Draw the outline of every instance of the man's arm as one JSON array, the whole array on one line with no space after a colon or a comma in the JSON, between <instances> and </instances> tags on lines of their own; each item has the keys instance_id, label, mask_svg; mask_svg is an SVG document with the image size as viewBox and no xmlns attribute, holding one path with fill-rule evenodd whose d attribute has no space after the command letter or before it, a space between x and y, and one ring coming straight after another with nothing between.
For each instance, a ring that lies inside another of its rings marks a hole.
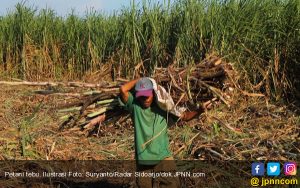
<instances>
[{"instance_id":1,"label":"man's arm","mask_svg":"<svg viewBox=\"0 0 300 188\"><path fill-rule=\"evenodd\" d=\"M179 118L183 121L188 121L194 118L194 117L198 116L204 112L205 112L206 109L211 109L212 105L212 101L208 101L204 103L203 103L201 107L196 111L184 112L183 115Z\"/></svg>"},{"instance_id":2,"label":"man's arm","mask_svg":"<svg viewBox=\"0 0 300 188\"><path fill-rule=\"evenodd\" d=\"M203 113L205 111L202 109L200 109L196 111L188 111L184 112L182 116L179 118L183 121L188 121L194 118L194 117L199 115Z\"/></svg>"},{"instance_id":3,"label":"man's arm","mask_svg":"<svg viewBox=\"0 0 300 188\"><path fill-rule=\"evenodd\" d=\"M122 101L122 102L126 104L128 100L129 95L129 91L133 88L139 79L140 78L133 80L126 83L120 87L120 97Z\"/></svg>"}]
</instances>

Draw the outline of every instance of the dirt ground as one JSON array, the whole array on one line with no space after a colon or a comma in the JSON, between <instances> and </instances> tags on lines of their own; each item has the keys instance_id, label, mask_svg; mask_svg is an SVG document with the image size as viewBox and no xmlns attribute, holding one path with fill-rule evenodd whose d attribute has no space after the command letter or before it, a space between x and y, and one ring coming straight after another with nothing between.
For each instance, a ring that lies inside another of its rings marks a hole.
<instances>
[{"instance_id":1,"label":"dirt ground","mask_svg":"<svg viewBox=\"0 0 300 188\"><path fill-rule=\"evenodd\" d=\"M93 159L97 160L106 159L133 159L133 128L129 126L123 129L108 127L102 127L98 134L87 138L84 133L75 129L61 132L58 130L60 123L59 116L56 112L56 105L64 103L65 97L57 96L50 96L38 95L32 92L40 88L34 87L30 87L20 86L16 87L6 86L1 86L0 103L0 140L1 144L0 148L1 152L0 159L14 159L18 160L25 159L63 160L78 159Z\"/></svg>"},{"instance_id":2,"label":"dirt ground","mask_svg":"<svg viewBox=\"0 0 300 188\"><path fill-rule=\"evenodd\" d=\"M192 159L196 158L205 159L239 160L260 159L277 159L282 160L299 158L299 131L300 117L284 105L279 106L267 102L263 99L255 97L239 97L233 94L234 102L229 108L221 104L216 104L213 110L204 113L198 118L186 123L178 123L169 127L170 144L176 159ZM122 125L110 125L100 126L97 132L88 137L85 132L76 127L58 132L61 122L56 107L66 102L66 96L40 95L33 92L44 87L12 86L6 86L2 85L0 93L0 159L43 159L47 160L92 159L98 160L105 159L134 159L134 145L133 128L130 118Z\"/></svg>"},{"instance_id":3,"label":"dirt ground","mask_svg":"<svg viewBox=\"0 0 300 188\"><path fill-rule=\"evenodd\" d=\"M230 108L220 102L215 104L213 109L204 113L199 117L189 122L183 122L172 125L169 129L170 145L175 159L193 160L198 159L208 161L252 161L261 160L300 161L300 137L300 116L289 107L283 104L273 104L264 98L243 96L237 92L233 92L231 96L231 104ZM45 87L13 86L7 86L1 85L0 98L0 160L20 160L134 160L134 144L133 127L130 118L121 125L101 125L93 135L87 136L86 132L77 127L58 131L61 122L60 117L56 107L66 102L67 98L63 96L49 95L40 95L33 92ZM82 187L86 186L84 182L68 182L76 186ZM206 182L215 182L218 186L218 176ZM118 187L130 187L130 180L125 184ZM101 185L111 186L109 182L101 182ZM97 182L91 182L87 186L97 184ZM194 186L197 182L188 182ZM118 182L111 187L116 187Z\"/></svg>"}]
</instances>

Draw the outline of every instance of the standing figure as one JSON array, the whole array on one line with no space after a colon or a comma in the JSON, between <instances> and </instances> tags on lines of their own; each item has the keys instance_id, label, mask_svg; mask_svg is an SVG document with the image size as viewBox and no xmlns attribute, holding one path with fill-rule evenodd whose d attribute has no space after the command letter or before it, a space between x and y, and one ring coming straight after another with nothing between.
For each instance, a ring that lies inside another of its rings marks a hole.
<instances>
[{"instance_id":1,"label":"standing figure","mask_svg":"<svg viewBox=\"0 0 300 188\"><path fill-rule=\"evenodd\" d=\"M163 110L156 104L153 83L150 78L146 77L142 78L133 80L128 82L120 87L120 103L126 110L130 112L134 127L135 155L137 172L144 172L148 175L158 172L176 172L176 165L169 147L169 138L167 132L168 121L177 117ZM180 187L179 177L141 177L137 176L136 180L137 186L142 188L163 187L168 187L173 188ZM187 111L183 113L181 117L179 117L180 120L187 121L204 112L210 106L210 103L206 103L201 108L196 111ZM135 93L130 91L135 87Z\"/></svg>"}]
</instances>

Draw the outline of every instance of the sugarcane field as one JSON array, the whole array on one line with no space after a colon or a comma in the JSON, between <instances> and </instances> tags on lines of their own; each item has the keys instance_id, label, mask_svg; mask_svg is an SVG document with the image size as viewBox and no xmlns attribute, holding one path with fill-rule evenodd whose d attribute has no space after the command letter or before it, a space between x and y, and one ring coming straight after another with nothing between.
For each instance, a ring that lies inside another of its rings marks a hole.
<instances>
[{"instance_id":1,"label":"sugarcane field","mask_svg":"<svg viewBox=\"0 0 300 188\"><path fill-rule=\"evenodd\" d=\"M51 8L38 8L29 0L14 3L12 8L0 13L0 187L109 187L129 188L134 187L207 187L211 188L264 186L269 187L297 187L300 183L299 169L300 151L300 0L233 0L229 1L213 0L162 0L156 1L132 0L118 10L108 13L94 7L81 14L73 9L63 16ZM171 161L170 166L164 165L164 161Z\"/></svg>"}]
</instances>

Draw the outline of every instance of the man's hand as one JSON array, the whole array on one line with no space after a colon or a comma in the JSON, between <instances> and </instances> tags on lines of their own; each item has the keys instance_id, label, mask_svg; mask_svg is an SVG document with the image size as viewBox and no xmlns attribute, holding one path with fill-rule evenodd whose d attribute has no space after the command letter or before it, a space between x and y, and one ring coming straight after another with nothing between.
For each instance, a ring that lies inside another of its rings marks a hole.
<instances>
[{"instance_id":1,"label":"man's hand","mask_svg":"<svg viewBox=\"0 0 300 188\"><path fill-rule=\"evenodd\" d=\"M126 83L120 87L120 93L121 99L123 103L127 103L129 95L129 91L134 87L137 82L138 82L139 78L134 80L133 80Z\"/></svg>"},{"instance_id":2,"label":"man's hand","mask_svg":"<svg viewBox=\"0 0 300 188\"><path fill-rule=\"evenodd\" d=\"M207 101L201 105L198 109L198 110L188 112L184 112L184 113L180 119L183 121L188 121L192 119L197 115L199 115L206 111L207 110L213 109L212 108L212 103L216 100L218 99L214 98L211 100Z\"/></svg>"}]
</instances>

